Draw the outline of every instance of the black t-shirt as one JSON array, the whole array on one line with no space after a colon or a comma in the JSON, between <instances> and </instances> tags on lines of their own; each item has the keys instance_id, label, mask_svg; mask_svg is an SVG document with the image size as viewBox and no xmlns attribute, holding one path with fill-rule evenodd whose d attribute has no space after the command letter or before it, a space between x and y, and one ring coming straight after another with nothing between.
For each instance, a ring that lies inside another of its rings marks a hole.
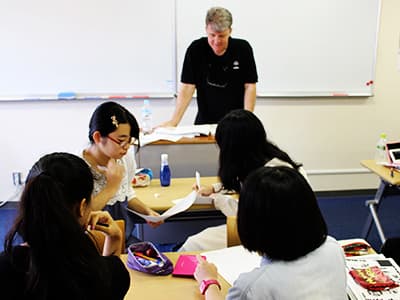
<instances>
[{"instance_id":1,"label":"black t-shirt","mask_svg":"<svg viewBox=\"0 0 400 300\"><path fill-rule=\"evenodd\" d=\"M195 124L217 123L226 114L232 110L237 109L244 108L244 83L256 83L258 79L255 62L252 49L249 43L245 40L233 38L229 38L228 47L225 53L221 56L215 55L212 49L209 45L206 36L194 41L187 49L181 75L181 82L196 85L197 95L198 112L196 117Z\"/></svg>"},{"instance_id":2,"label":"black t-shirt","mask_svg":"<svg viewBox=\"0 0 400 300\"><path fill-rule=\"evenodd\" d=\"M113 299L118 300L123 299L129 288L130 282L130 278L129 273L121 260L116 256L110 256L106 257L100 256L96 258L99 268L95 271L102 272L104 283L97 283L91 284L87 282L78 282L82 291L82 299ZM7 295L4 299L12 300L35 299L32 297L28 297L24 296L24 292L26 285L25 273L29 263L30 252L29 247L17 246L13 250L13 256L12 258L4 252L0 254L0 290L2 295ZM52 275L48 299L71 299L68 293L71 281L67 278L61 278L64 276L57 272L57 261L49 261L54 271Z\"/></svg>"}]
</instances>

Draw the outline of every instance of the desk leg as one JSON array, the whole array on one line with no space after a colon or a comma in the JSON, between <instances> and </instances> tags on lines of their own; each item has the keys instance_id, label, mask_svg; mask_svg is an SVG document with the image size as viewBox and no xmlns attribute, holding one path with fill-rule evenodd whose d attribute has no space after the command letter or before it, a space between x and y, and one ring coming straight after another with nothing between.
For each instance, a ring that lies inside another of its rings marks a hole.
<instances>
[{"instance_id":1,"label":"desk leg","mask_svg":"<svg viewBox=\"0 0 400 300\"><path fill-rule=\"evenodd\" d=\"M367 205L370 210L370 214L368 216L363 229L362 233L362 237L365 239L367 238L369 234L371 229L372 221L374 221L378 231L378 233L382 242L383 243L384 243L386 239L380 222L377 214L379 207L381 200L382 202L384 192L387 186L387 183L382 180L381 181L379 187L373 200L367 200L365 204Z\"/></svg>"}]
</instances>

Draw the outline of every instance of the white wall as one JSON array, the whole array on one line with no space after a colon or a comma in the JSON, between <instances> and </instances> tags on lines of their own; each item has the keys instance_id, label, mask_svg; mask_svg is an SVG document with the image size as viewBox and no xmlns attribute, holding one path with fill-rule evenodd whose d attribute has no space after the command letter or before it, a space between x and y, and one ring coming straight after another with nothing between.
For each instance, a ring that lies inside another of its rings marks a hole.
<instances>
[{"instance_id":1,"label":"white wall","mask_svg":"<svg viewBox=\"0 0 400 300\"><path fill-rule=\"evenodd\" d=\"M315 191L377 188L378 180L374 175L366 173L360 165L360 160L373 157L375 144L381 132L386 132L390 140L400 140L400 74L397 68L397 54L399 45L400 23L400 0L384 0L381 15L381 25L378 43L378 51L374 97L366 98L258 99L255 112L262 120L270 138L291 155L295 160L303 162L306 169L311 173L310 178ZM0 128L2 128L0 154L0 200L6 200L14 191L11 176L12 171L22 171L24 176L30 167L42 154L53 151L66 151L77 152L87 144L88 120L98 102L85 101L44 101L42 102L0 102ZM155 123L163 121L173 113L174 100L152 100ZM125 100L120 102L137 115L142 102ZM182 125L191 123L196 110L194 101L187 111Z\"/></svg>"}]
</instances>

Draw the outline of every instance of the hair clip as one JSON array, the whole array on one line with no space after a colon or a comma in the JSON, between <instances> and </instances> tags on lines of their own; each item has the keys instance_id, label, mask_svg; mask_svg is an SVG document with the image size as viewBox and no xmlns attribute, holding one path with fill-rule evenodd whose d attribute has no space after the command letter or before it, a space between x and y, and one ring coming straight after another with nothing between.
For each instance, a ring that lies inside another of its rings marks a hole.
<instances>
[{"instance_id":1,"label":"hair clip","mask_svg":"<svg viewBox=\"0 0 400 300\"><path fill-rule=\"evenodd\" d=\"M117 120L115 115L113 115L114 116L111 116L112 123L117 129L119 125L118 120Z\"/></svg>"}]
</instances>

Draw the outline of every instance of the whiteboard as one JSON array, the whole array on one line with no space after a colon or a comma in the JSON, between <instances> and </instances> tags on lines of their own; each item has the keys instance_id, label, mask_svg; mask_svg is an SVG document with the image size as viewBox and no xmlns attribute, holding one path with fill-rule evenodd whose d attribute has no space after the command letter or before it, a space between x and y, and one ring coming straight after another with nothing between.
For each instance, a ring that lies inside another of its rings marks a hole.
<instances>
[{"instance_id":1,"label":"whiteboard","mask_svg":"<svg viewBox=\"0 0 400 300\"><path fill-rule=\"evenodd\" d=\"M120 0L0 0L0 98L11 99L47 96L51 98L61 92L71 91L80 95L111 95L115 94L166 95L172 96L176 89L175 28L175 0L148 0L144 1Z\"/></svg>"},{"instance_id":2,"label":"whiteboard","mask_svg":"<svg viewBox=\"0 0 400 300\"><path fill-rule=\"evenodd\" d=\"M212 6L222 6L228 8L233 15L232 36L247 39L253 47L259 78L257 89L258 96L277 97L292 96L372 96L373 89L380 7L380 0L248 0L244 2L239 0L222 0L218 1L204 0L177 0L177 48L178 78L179 78L185 51L191 41L205 35L205 17L207 9Z\"/></svg>"}]
</instances>

